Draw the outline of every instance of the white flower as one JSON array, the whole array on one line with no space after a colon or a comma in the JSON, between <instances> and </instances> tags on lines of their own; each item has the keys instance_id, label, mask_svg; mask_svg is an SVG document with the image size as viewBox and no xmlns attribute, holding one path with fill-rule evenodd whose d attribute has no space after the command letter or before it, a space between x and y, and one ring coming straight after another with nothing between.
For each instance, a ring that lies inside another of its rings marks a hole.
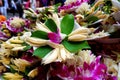
<instances>
[{"instance_id":1,"label":"white flower","mask_svg":"<svg viewBox=\"0 0 120 80\"><path fill-rule=\"evenodd\" d=\"M86 3L82 3L76 10L76 14L77 13L83 14L89 11L90 9L90 5L89 4L85 2Z\"/></svg>"},{"instance_id":2,"label":"white flower","mask_svg":"<svg viewBox=\"0 0 120 80\"><path fill-rule=\"evenodd\" d=\"M109 36L109 33L102 31L97 33L94 34L94 33L89 36L88 39L88 40L93 39L95 39L105 37Z\"/></svg>"},{"instance_id":3,"label":"white flower","mask_svg":"<svg viewBox=\"0 0 120 80\"><path fill-rule=\"evenodd\" d=\"M92 32L92 28L88 28L80 27L72 32L71 31L71 35L70 33L68 39L70 41L82 41L87 39L89 34Z\"/></svg>"},{"instance_id":4,"label":"white flower","mask_svg":"<svg viewBox=\"0 0 120 80\"><path fill-rule=\"evenodd\" d=\"M104 62L108 68L108 73L112 74L111 73L113 74L111 75L117 76L118 72L118 66L114 60L109 58L104 58Z\"/></svg>"},{"instance_id":5,"label":"white flower","mask_svg":"<svg viewBox=\"0 0 120 80\"><path fill-rule=\"evenodd\" d=\"M119 62L118 67L119 67L118 72L118 80L120 79L120 64Z\"/></svg>"},{"instance_id":6,"label":"white flower","mask_svg":"<svg viewBox=\"0 0 120 80\"><path fill-rule=\"evenodd\" d=\"M120 2L117 0L111 0L112 3L114 7L118 8L120 11Z\"/></svg>"},{"instance_id":7,"label":"white flower","mask_svg":"<svg viewBox=\"0 0 120 80\"><path fill-rule=\"evenodd\" d=\"M56 48L49 53L42 59L42 63L44 64L48 64L52 62L62 61L66 61L68 59L73 59L73 56L70 52L65 49L63 45L62 45L58 48Z\"/></svg>"},{"instance_id":8,"label":"white flower","mask_svg":"<svg viewBox=\"0 0 120 80\"><path fill-rule=\"evenodd\" d=\"M72 3L78 1L76 0L66 0L65 3L65 5L68 5Z\"/></svg>"},{"instance_id":9,"label":"white flower","mask_svg":"<svg viewBox=\"0 0 120 80\"><path fill-rule=\"evenodd\" d=\"M78 55L79 55L79 56L83 63L84 62L85 62L89 64L93 61L95 60L96 56L93 54L92 53L90 50L82 50L84 51L80 51Z\"/></svg>"},{"instance_id":10,"label":"white flower","mask_svg":"<svg viewBox=\"0 0 120 80\"><path fill-rule=\"evenodd\" d=\"M10 24L14 27L19 28L25 25L25 21L23 19L17 17L13 18L13 21L12 19Z\"/></svg>"}]
</instances>

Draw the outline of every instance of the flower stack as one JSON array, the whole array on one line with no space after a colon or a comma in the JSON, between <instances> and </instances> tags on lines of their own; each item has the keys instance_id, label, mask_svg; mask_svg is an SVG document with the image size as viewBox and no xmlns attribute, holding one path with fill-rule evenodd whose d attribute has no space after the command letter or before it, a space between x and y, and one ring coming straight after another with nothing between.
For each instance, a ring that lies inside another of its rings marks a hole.
<instances>
[{"instance_id":1,"label":"flower stack","mask_svg":"<svg viewBox=\"0 0 120 80\"><path fill-rule=\"evenodd\" d=\"M117 38L117 42L119 42L119 19L116 15L119 14L119 6L120 2L116 0L117 1L107 0L99 0L95 3L91 4L90 5L88 0L67 0L62 7L60 4L53 5L53 6L38 8L34 12L31 8L24 11L24 18L13 17L1 23L0 24L0 76L1 80L119 80L120 76L119 70L120 70L119 50L111 50L111 52L115 54L117 58L115 59L110 56L108 56L103 48L106 43L110 39L114 39L113 37ZM96 46L101 42L103 44L104 44L101 48ZM107 41L103 43L103 42L102 40Z\"/></svg>"}]
</instances>

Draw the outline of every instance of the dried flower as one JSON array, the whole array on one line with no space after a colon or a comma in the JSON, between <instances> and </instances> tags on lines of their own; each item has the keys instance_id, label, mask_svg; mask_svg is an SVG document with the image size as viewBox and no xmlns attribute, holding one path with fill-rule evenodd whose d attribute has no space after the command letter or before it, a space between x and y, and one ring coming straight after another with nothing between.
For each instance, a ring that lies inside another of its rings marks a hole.
<instances>
[{"instance_id":1,"label":"dried flower","mask_svg":"<svg viewBox=\"0 0 120 80\"><path fill-rule=\"evenodd\" d=\"M8 80L15 80L13 79L18 80L22 80L23 76L22 76L17 73L13 74L15 73L4 73L4 76L3 77Z\"/></svg>"}]
</instances>

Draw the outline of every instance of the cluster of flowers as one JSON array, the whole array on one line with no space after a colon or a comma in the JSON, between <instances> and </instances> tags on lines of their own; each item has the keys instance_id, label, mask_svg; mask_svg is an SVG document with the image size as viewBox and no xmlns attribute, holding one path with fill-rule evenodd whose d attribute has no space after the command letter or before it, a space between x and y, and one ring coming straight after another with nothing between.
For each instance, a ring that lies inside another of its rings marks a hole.
<instances>
[{"instance_id":1,"label":"cluster of flowers","mask_svg":"<svg viewBox=\"0 0 120 80\"><path fill-rule=\"evenodd\" d=\"M65 4L61 7L57 7L57 8L60 12L56 12L56 5L54 6L46 7L42 8L38 8L36 12L31 9L25 10L24 13L24 19L16 17L11 18L6 21L0 23L0 78L4 80L60 80L118 80L120 76L119 54L119 50L117 51L112 50L111 52L115 53L117 55L117 59L116 61L110 58L104 56L108 56L106 55L103 56L102 51L98 56L97 52L92 52L95 48L91 46L89 46L89 41L98 40L105 40L102 38L108 38L109 35L112 39L113 38L113 34L119 34L113 32L119 32L119 20L120 19L115 16L119 14L119 8L118 4L120 4L117 0L115 1L110 1L98 0L92 7L89 3L88 5L88 0L66 0ZM117 39L119 37L116 35Z\"/></svg>"}]
</instances>

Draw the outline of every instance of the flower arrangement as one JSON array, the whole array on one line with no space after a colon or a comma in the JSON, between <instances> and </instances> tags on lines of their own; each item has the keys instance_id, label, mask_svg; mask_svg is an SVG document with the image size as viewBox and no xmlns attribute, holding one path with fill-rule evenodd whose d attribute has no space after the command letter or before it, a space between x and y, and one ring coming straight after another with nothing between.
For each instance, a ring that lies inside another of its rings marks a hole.
<instances>
[{"instance_id":1,"label":"flower arrangement","mask_svg":"<svg viewBox=\"0 0 120 80\"><path fill-rule=\"evenodd\" d=\"M114 80L119 80L119 60L119 52L115 51L111 51L117 55L117 60L113 59L107 55L103 55L104 51L99 53L94 52L94 48L96 51L98 47L91 47L95 45L88 42L93 41L98 41L102 40L106 41L107 40L102 38L110 37L113 38L112 35L115 32L119 30L118 25L119 27L118 19L115 18L116 11L120 11L117 9L120 7L112 6L113 12L107 6L111 7L111 6L104 4L109 2L103 0L99 0L92 6L86 2L88 1L86 0L78 0L70 1L72 0L68 0L64 3L66 4L62 7L58 7L58 5L47 7L42 8L38 8L36 12L31 9L24 10L25 14L24 15L25 19L22 19L17 17L11 18L4 22L0 24L0 43L0 78L4 80L60 80ZM68 5L72 6L68 8L66 9L71 9L73 10L69 10L75 13L70 15L68 11L63 15L62 15L61 11L59 16L59 13L55 11L59 8L67 10L63 7L70 6ZM98 7L103 5L107 7L107 11L105 8L99 10ZM114 27L106 28L110 25L115 26L117 25L117 27L113 28ZM106 18L103 18L103 14L104 16ZM111 14L114 13L115 11L115 14Z\"/></svg>"},{"instance_id":2,"label":"flower arrangement","mask_svg":"<svg viewBox=\"0 0 120 80\"><path fill-rule=\"evenodd\" d=\"M11 18L5 21L0 23L0 34L1 38L0 39L2 40L6 40L15 35L21 35L23 31L30 29L32 28L30 26L29 28L30 22L29 20L16 17L12 18Z\"/></svg>"}]
</instances>

